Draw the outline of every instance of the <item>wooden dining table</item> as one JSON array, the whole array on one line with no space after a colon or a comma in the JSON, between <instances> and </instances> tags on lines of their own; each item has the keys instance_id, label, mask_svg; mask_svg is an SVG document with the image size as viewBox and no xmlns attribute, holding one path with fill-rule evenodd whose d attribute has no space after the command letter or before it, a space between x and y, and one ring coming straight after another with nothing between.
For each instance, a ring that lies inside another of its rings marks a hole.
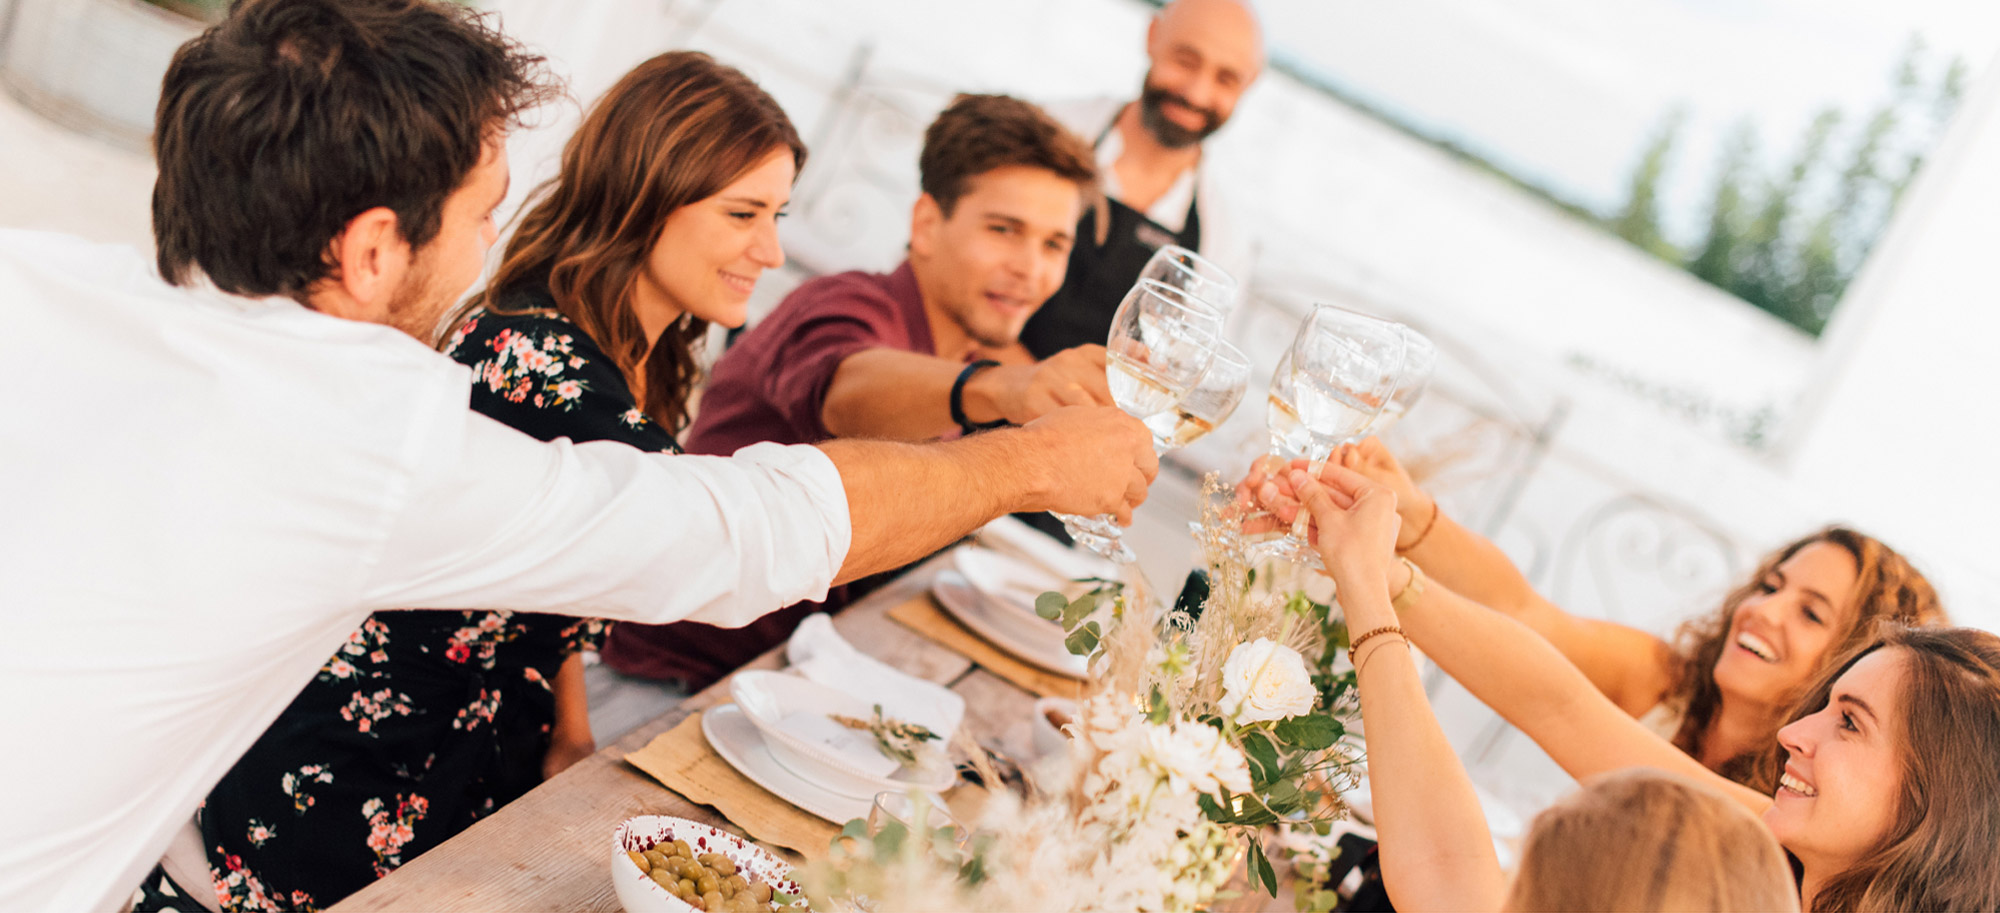
<instances>
[{"instance_id":1,"label":"wooden dining table","mask_svg":"<svg viewBox=\"0 0 2000 913\"><path fill-rule=\"evenodd\" d=\"M731 824L714 809L688 800L629 764L624 758L696 712L730 702L728 679L723 679L556 776L519 799L331 908L335 911L619 911L609 872L611 835L620 822L638 815L671 815L727 829ZM939 554L833 616L834 626L849 643L902 671L950 688L966 699L965 728L985 746L1016 759L1033 756L1030 720L1035 695L975 664L972 660L889 617L890 610L913 599L927 599L930 582L949 557ZM780 647L742 668L777 668L783 664Z\"/></svg>"}]
</instances>

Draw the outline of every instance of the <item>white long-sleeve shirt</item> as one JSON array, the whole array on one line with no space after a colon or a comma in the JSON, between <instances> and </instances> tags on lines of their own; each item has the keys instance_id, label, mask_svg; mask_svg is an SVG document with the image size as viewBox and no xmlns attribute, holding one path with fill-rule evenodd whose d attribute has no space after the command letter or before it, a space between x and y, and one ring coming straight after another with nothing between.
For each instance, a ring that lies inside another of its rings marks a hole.
<instances>
[{"instance_id":1,"label":"white long-sleeve shirt","mask_svg":"<svg viewBox=\"0 0 2000 913\"><path fill-rule=\"evenodd\" d=\"M835 466L816 448L760 445L731 458L647 454L613 443L540 443L468 410L469 372L397 331L320 315L289 301L257 301L167 287L138 253L41 233L0 231L0 372L7 380L0 420L0 734L0 910L119 908L205 794L371 611L398 608L508 608L663 623L686 618L733 626L787 604L823 597L851 544L847 504Z\"/></svg>"}]
</instances>

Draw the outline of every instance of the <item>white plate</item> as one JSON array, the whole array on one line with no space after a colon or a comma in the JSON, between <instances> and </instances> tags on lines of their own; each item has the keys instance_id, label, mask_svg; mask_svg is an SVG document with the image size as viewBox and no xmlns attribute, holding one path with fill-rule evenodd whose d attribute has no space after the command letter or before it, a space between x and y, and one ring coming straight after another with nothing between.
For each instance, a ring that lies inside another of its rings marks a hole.
<instances>
[{"instance_id":1,"label":"white plate","mask_svg":"<svg viewBox=\"0 0 2000 913\"><path fill-rule=\"evenodd\" d=\"M763 670L743 670L730 679L730 691L738 706L759 730L771 755L786 768L835 792L870 800L879 792L917 788L931 793L951 788L957 781L956 772L946 763L927 775L903 768L880 751L872 734L844 728L827 717L831 713L865 720L873 715L872 705L845 692L798 676ZM953 733L943 731L934 746L941 753Z\"/></svg>"},{"instance_id":2,"label":"white plate","mask_svg":"<svg viewBox=\"0 0 2000 913\"><path fill-rule=\"evenodd\" d=\"M1070 654L1064 645L1065 634L1058 624L1030 614L1025 616L1019 611L983 594L972 586L961 573L943 568L935 577L932 589L944 609L977 634L1008 653L1036 667L1080 680L1087 676L1087 658Z\"/></svg>"},{"instance_id":3,"label":"white plate","mask_svg":"<svg viewBox=\"0 0 2000 913\"><path fill-rule=\"evenodd\" d=\"M769 792L811 814L838 825L844 825L847 821L868 816L873 801L843 795L812 782L786 768L773 757L760 732L739 707L732 704L711 708L703 712L701 728L714 751L741 774Z\"/></svg>"}]
</instances>

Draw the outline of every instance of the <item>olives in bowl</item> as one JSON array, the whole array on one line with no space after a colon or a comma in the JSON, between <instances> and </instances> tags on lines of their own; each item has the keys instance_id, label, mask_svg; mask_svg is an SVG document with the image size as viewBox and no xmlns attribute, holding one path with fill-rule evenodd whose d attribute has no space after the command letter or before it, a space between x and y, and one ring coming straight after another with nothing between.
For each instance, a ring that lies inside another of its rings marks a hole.
<instances>
[{"instance_id":1,"label":"olives in bowl","mask_svg":"<svg viewBox=\"0 0 2000 913\"><path fill-rule=\"evenodd\" d=\"M764 913L805 909L800 888L790 877L790 866L776 856L729 833L693 821L667 816L642 816L625 821L615 832L611 866L615 892L627 913Z\"/></svg>"}]
</instances>

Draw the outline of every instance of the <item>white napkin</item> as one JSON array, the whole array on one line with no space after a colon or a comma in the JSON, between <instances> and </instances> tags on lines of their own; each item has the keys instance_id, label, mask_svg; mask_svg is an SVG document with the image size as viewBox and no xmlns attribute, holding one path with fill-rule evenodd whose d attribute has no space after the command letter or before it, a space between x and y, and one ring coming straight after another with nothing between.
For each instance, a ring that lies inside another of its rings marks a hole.
<instances>
[{"instance_id":1,"label":"white napkin","mask_svg":"<svg viewBox=\"0 0 2000 913\"><path fill-rule=\"evenodd\" d=\"M793 671L810 681L847 694L871 705L880 703L887 715L924 725L948 743L963 720L965 708L963 697L941 686L907 674L857 650L840 636L826 613L815 613L803 620L787 644L786 653Z\"/></svg>"},{"instance_id":2,"label":"white napkin","mask_svg":"<svg viewBox=\"0 0 2000 913\"><path fill-rule=\"evenodd\" d=\"M1040 566L1065 580L1093 577L1118 579L1118 567L1109 561L1088 553L1065 547L1056 540L1011 516L1003 516L987 524L976 533L976 538L994 550L1010 554Z\"/></svg>"}]
</instances>

